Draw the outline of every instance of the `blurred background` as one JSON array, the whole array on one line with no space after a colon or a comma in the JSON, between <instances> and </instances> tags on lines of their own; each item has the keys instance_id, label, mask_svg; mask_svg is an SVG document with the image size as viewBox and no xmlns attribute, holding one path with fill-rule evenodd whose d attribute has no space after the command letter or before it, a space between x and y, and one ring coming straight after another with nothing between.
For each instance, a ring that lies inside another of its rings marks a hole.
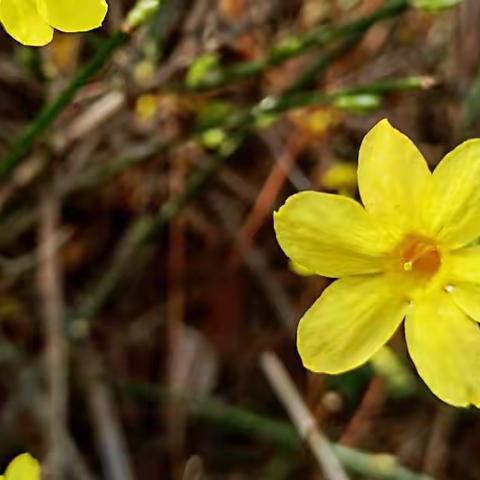
<instances>
[{"instance_id":1,"label":"blurred background","mask_svg":"<svg viewBox=\"0 0 480 480\"><path fill-rule=\"evenodd\" d=\"M479 479L480 417L475 409L452 409L433 396L421 382L407 356L401 332L367 365L340 376L312 375L303 368L294 344L297 320L330 282L290 265L275 241L271 215L292 192L313 189L357 197L356 166L359 142L374 123L385 116L414 140L433 167L459 141L480 134L480 3L476 0L179 0L148 0L125 22L134 1L110 0L106 25L97 31L73 35L57 33L52 44L42 49L25 48L0 31L0 469L18 452L28 451L42 461L45 478L90 480L185 479L465 480Z\"/></svg>"}]
</instances>

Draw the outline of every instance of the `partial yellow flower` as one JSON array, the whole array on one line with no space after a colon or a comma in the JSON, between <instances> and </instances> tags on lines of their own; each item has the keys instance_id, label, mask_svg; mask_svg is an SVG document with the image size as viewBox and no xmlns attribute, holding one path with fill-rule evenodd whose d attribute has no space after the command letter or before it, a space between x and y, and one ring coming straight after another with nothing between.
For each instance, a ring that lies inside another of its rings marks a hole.
<instances>
[{"instance_id":1,"label":"partial yellow flower","mask_svg":"<svg viewBox=\"0 0 480 480\"><path fill-rule=\"evenodd\" d=\"M41 476L41 470L39 462L33 458L30 454L26 453L15 457L7 468L4 475L0 475L0 480L40 480Z\"/></svg>"},{"instance_id":2,"label":"partial yellow flower","mask_svg":"<svg viewBox=\"0 0 480 480\"><path fill-rule=\"evenodd\" d=\"M317 274L339 279L332 283L301 319L298 327L297 346L304 365L312 371L335 374L357 367L372 357L391 337L405 318L405 333L409 352L420 376L439 398L455 406L480 405L480 328L476 322L480 322L480 246L471 246L480 236L480 139L465 141L445 157L432 174L423 156L411 141L383 119L366 136L359 151L358 182L363 205L343 196L309 191L292 195L274 216L275 229L279 244L292 261Z\"/></svg>"},{"instance_id":3,"label":"partial yellow flower","mask_svg":"<svg viewBox=\"0 0 480 480\"><path fill-rule=\"evenodd\" d=\"M42 46L47 44L52 40L54 29L66 32L81 32L95 29L101 25L107 13L108 6L105 0L56 0L0 0L0 22L11 36L22 44L32 46Z\"/></svg>"}]
</instances>

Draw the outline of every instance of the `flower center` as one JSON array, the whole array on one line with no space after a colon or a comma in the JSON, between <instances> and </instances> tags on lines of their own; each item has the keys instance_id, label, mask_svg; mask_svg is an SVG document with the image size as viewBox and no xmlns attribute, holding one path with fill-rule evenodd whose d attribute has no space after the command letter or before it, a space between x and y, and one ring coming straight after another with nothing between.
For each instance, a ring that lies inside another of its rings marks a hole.
<instances>
[{"instance_id":1,"label":"flower center","mask_svg":"<svg viewBox=\"0 0 480 480\"><path fill-rule=\"evenodd\" d=\"M441 254L436 244L428 238L416 235L408 235L402 242L399 247L399 257L401 270L407 273L412 273L425 278L429 278L436 274L441 265Z\"/></svg>"}]
</instances>

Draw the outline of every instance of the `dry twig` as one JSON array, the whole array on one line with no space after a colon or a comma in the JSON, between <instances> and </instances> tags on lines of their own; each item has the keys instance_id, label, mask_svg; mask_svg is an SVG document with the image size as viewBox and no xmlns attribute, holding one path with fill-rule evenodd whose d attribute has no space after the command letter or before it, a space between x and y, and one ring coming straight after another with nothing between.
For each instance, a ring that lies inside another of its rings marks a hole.
<instances>
[{"instance_id":1,"label":"dry twig","mask_svg":"<svg viewBox=\"0 0 480 480\"><path fill-rule=\"evenodd\" d=\"M319 429L315 420L305 404L294 384L283 365L275 354L271 352L264 352L260 358L261 366L267 378L278 397L288 412L293 423L299 432L301 437L306 441L310 448L327 480L347 480L349 478L332 450L328 441Z\"/></svg>"},{"instance_id":2,"label":"dry twig","mask_svg":"<svg viewBox=\"0 0 480 480\"><path fill-rule=\"evenodd\" d=\"M119 420L117 410L110 392L106 384L102 381L103 369L99 355L91 348L85 347L77 353L77 364L83 379L92 420L94 427L106 480L133 480L134 476L127 448L126 438Z\"/></svg>"},{"instance_id":3,"label":"dry twig","mask_svg":"<svg viewBox=\"0 0 480 480\"><path fill-rule=\"evenodd\" d=\"M62 278L57 249L57 241L56 237L59 230L60 216L60 204L55 191L47 187L41 195L40 204L39 249L38 289L41 299L46 340L46 361L48 376L49 394L48 423L49 453L48 464L49 478L60 480L65 478L65 460L67 456L65 450L67 431L68 371L68 347L64 332L64 306Z\"/></svg>"}]
</instances>

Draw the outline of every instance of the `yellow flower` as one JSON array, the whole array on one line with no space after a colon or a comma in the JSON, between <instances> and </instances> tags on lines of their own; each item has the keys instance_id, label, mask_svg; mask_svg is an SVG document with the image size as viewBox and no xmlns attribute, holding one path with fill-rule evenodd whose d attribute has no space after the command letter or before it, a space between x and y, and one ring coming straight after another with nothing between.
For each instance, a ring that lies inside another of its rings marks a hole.
<instances>
[{"instance_id":1,"label":"yellow flower","mask_svg":"<svg viewBox=\"0 0 480 480\"><path fill-rule=\"evenodd\" d=\"M27 453L15 457L7 468L4 475L0 475L0 480L40 480L41 475L40 472L40 466L37 460Z\"/></svg>"},{"instance_id":2,"label":"yellow flower","mask_svg":"<svg viewBox=\"0 0 480 480\"><path fill-rule=\"evenodd\" d=\"M280 245L291 260L320 275L339 279L331 284L301 319L298 330L297 346L304 365L312 371L335 374L355 368L369 359L394 333L404 318L406 339L410 355L420 375L434 393L444 401L456 406L480 405L480 287L480 247L472 243L480 236L480 139L466 141L447 155L431 174L422 155L408 138L389 124L387 120L382 120L366 136L360 148L358 171L359 190L364 206L347 197L310 191L294 194L274 216L276 234Z\"/></svg>"},{"instance_id":3,"label":"yellow flower","mask_svg":"<svg viewBox=\"0 0 480 480\"><path fill-rule=\"evenodd\" d=\"M48 44L52 40L54 29L66 32L77 32L90 30L99 27L102 23L108 8L106 0L0 0L0 22L11 36L24 45L41 46Z\"/></svg>"}]
</instances>

